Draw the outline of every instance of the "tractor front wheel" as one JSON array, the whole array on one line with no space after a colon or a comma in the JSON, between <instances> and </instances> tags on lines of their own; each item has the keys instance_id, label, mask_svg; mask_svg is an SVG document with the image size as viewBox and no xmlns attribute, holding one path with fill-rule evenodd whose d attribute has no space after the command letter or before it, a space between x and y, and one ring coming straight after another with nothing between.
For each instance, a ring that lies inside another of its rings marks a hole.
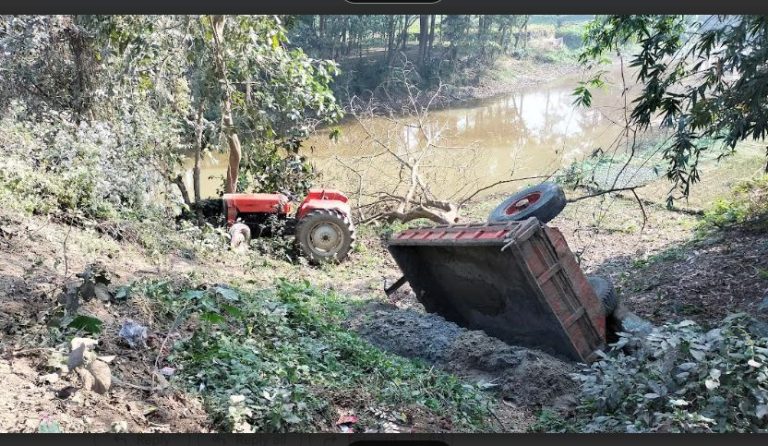
<instances>
[{"instance_id":1,"label":"tractor front wheel","mask_svg":"<svg viewBox=\"0 0 768 446\"><path fill-rule=\"evenodd\" d=\"M333 262L339 262L346 257L355 238L355 232L354 227L348 216L336 211L320 209L311 212L298 221L296 228L296 238L300 251L314 264Z\"/></svg>"}]
</instances>

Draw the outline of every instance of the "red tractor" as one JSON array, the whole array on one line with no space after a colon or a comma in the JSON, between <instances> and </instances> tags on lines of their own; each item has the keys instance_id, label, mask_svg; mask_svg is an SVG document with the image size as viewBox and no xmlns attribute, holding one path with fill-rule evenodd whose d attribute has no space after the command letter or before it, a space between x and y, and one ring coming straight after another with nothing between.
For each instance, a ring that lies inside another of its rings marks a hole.
<instances>
[{"instance_id":1,"label":"red tractor","mask_svg":"<svg viewBox=\"0 0 768 446\"><path fill-rule=\"evenodd\" d=\"M294 233L300 252L313 263L339 262L346 257L355 239L355 229L351 217L351 209L346 196L337 190L329 189L310 189L308 194L294 211L294 200L287 195L279 193L271 194L259 194L237 193L223 195L223 205L227 226L234 240L249 240L252 234L262 234L270 219L277 219L285 222L288 233Z\"/></svg>"}]
</instances>

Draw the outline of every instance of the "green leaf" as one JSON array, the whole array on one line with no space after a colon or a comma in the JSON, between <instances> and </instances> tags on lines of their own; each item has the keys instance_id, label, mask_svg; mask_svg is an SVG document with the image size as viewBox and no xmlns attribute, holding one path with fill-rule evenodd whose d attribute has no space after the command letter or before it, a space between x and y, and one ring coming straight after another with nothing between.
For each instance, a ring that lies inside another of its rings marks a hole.
<instances>
[{"instance_id":1,"label":"green leaf","mask_svg":"<svg viewBox=\"0 0 768 446\"><path fill-rule=\"evenodd\" d=\"M230 288L222 287L218 286L214 288L215 292L225 299L232 301L236 301L239 300L239 296L238 292Z\"/></svg>"},{"instance_id":2,"label":"green leaf","mask_svg":"<svg viewBox=\"0 0 768 446\"><path fill-rule=\"evenodd\" d=\"M221 308L232 316L236 318L242 318L243 314L243 312L238 308L230 305L224 304Z\"/></svg>"},{"instance_id":3,"label":"green leaf","mask_svg":"<svg viewBox=\"0 0 768 446\"><path fill-rule=\"evenodd\" d=\"M217 313L213 312L206 312L201 315L201 319L213 324L221 324L225 322L225 318L221 315Z\"/></svg>"},{"instance_id":4,"label":"green leaf","mask_svg":"<svg viewBox=\"0 0 768 446\"><path fill-rule=\"evenodd\" d=\"M95 334L100 333L103 322L99 319L91 316L79 315L72 320L68 325L68 327L74 328L79 330L83 330L89 333Z\"/></svg>"},{"instance_id":5,"label":"green leaf","mask_svg":"<svg viewBox=\"0 0 768 446\"><path fill-rule=\"evenodd\" d=\"M115 297L114 295L115 300L126 300L130 295L131 288L128 286L121 286L116 290Z\"/></svg>"},{"instance_id":6,"label":"green leaf","mask_svg":"<svg viewBox=\"0 0 768 446\"><path fill-rule=\"evenodd\" d=\"M183 298L188 299L198 299L202 297L205 293L205 291L199 290L186 290L182 295Z\"/></svg>"}]
</instances>

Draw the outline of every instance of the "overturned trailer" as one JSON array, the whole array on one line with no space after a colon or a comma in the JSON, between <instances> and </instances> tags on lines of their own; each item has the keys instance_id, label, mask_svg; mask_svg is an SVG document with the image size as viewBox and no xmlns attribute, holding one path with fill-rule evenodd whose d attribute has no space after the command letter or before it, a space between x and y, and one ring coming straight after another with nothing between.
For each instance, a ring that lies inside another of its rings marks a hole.
<instances>
[{"instance_id":1,"label":"overturned trailer","mask_svg":"<svg viewBox=\"0 0 768 446\"><path fill-rule=\"evenodd\" d=\"M597 351L605 348L607 327L617 307L616 296L609 282L601 278L585 276L559 230L545 225L534 215L521 220L496 221L480 224L437 226L404 230L389 240L388 249L403 273L403 277L387 290L388 294L407 281L427 311L436 313L466 328L481 330L507 343L535 348L574 361L591 362L597 358Z\"/></svg>"}]
</instances>

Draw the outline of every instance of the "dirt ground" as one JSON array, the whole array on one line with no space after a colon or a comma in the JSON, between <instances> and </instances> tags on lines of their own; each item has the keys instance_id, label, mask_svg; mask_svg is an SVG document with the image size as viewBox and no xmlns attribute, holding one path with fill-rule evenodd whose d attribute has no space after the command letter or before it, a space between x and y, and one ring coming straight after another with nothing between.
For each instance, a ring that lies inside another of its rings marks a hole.
<instances>
[{"instance_id":1,"label":"dirt ground","mask_svg":"<svg viewBox=\"0 0 768 446\"><path fill-rule=\"evenodd\" d=\"M120 430L135 432L206 432L213 426L198 397L173 387L147 390L153 383L154 359L164 333L140 298L131 306L106 305L94 300L83 309L105 321L97 354L116 356L110 367L116 381L105 395L81 389L81 379L73 374L51 379L50 355L62 346L40 348L49 335L45 323L63 286L88 264L99 259L113 274L113 283L120 285L141 277L194 275L198 279L263 286L280 277L292 278L303 277L317 285L369 303L349 321L350 328L384 350L423 361L488 388L499 397L495 415L503 431L524 431L534 422L539 408L572 404L576 389L566 376L573 366L542 353L508 345L479 332L466 330L425 311L406 289L391 300L384 297L383 287L399 278L399 271L379 239L370 233L361 238L361 246L343 265L315 268L264 258L258 265L234 253L217 258L192 260L178 253L158 259L132 243L119 242L93 231L67 227L39 217L23 217L0 212L0 377L6 391L0 393L0 432L34 432L53 419L64 432L96 432ZM713 323L729 312L744 311L755 313L768 292L768 242L761 234L727 233L694 241L695 216L649 208L645 225L640 211L633 202L618 200L603 203L587 200L570 205L550 225L560 228L587 273L608 276L617 285L619 296L631 310L657 323L691 318L703 324ZM149 349L141 353L117 342L119 326L129 317L150 327ZM497 201L492 198L472 208L469 217L479 220Z\"/></svg>"},{"instance_id":2,"label":"dirt ground","mask_svg":"<svg viewBox=\"0 0 768 446\"><path fill-rule=\"evenodd\" d=\"M435 314L429 314L414 308L401 308L391 304L375 303L358 312L349 322L351 328L377 347L410 358L417 358L488 388L494 388L504 400L518 406L532 408L552 405L559 398L566 397L575 391L574 384L568 377L568 373L574 371L574 366L539 351L509 345L480 331L465 329Z\"/></svg>"},{"instance_id":3,"label":"dirt ground","mask_svg":"<svg viewBox=\"0 0 768 446\"><path fill-rule=\"evenodd\" d=\"M156 274L156 269L134 246L122 245L79 229L66 227L41 219L4 215L0 219L3 235L0 239L0 320L0 382L5 390L0 393L0 432L35 432L53 422L61 432L206 432L211 430L209 418L198 398L172 388L152 392L138 388L152 382L148 354L132 350L116 342L119 325L128 317L151 322L152 318L141 305L121 308L106 305L95 300L84 304L82 312L99 317L104 323L104 332L96 349L99 355L116 356L111 363L113 387L104 395L82 388L83 382L76 373L58 374L50 362L51 357L66 350L66 346L40 347L48 337L46 322L56 306L56 300L63 285L76 279L74 274L83 270L86 264L95 260L104 261L113 273L113 280L123 283L142 276ZM188 263L178 258L173 269L184 271L189 269Z\"/></svg>"}]
</instances>

